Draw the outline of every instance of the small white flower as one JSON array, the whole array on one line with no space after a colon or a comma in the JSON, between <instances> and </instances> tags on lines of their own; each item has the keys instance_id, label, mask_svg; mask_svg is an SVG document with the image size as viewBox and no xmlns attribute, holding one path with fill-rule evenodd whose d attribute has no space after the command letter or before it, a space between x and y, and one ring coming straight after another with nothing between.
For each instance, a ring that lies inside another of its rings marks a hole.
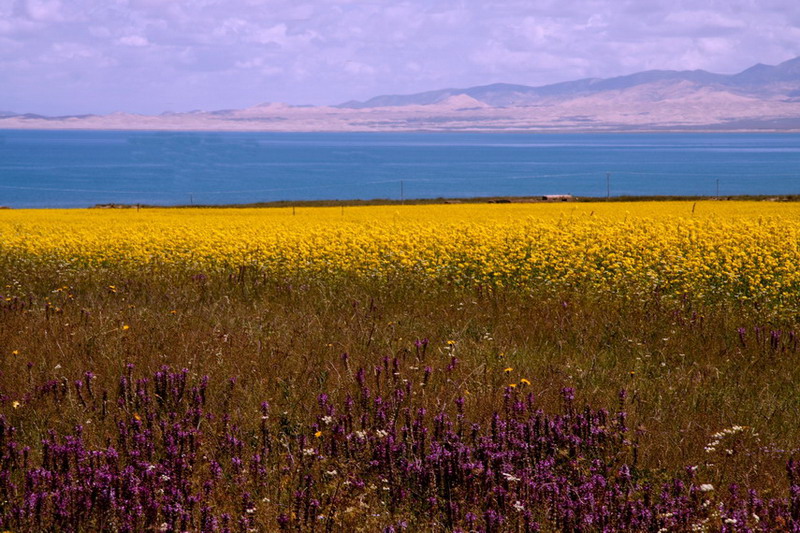
<instances>
[{"instance_id":1,"label":"small white flower","mask_svg":"<svg viewBox=\"0 0 800 533\"><path fill-rule=\"evenodd\" d=\"M509 482L513 482L520 481L520 478L517 477L512 474L508 473L504 473L502 474Z\"/></svg>"},{"instance_id":2,"label":"small white flower","mask_svg":"<svg viewBox=\"0 0 800 533\"><path fill-rule=\"evenodd\" d=\"M703 492L707 492L715 490L712 484L702 484L699 486L699 490Z\"/></svg>"},{"instance_id":3,"label":"small white flower","mask_svg":"<svg viewBox=\"0 0 800 533\"><path fill-rule=\"evenodd\" d=\"M389 433L384 430L376 430L376 432L375 433L378 438L385 438L388 434Z\"/></svg>"},{"instance_id":4,"label":"small white flower","mask_svg":"<svg viewBox=\"0 0 800 533\"><path fill-rule=\"evenodd\" d=\"M315 450L312 448L306 448L302 450L303 455L308 456L316 455L315 454Z\"/></svg>"},{"instance_id":5,"label":"small white flower","mask_svg":"<svg viewBox=\"0 0 800 533\"><path fill-rule=\"evenodd\" d=\"M514 505L513 506L516 511L520 512L524 511L525 508L524 507L521 503L520 501L515 501Z\"/></svg>"},{"instance_id":6,"label":"small white flower","mask_svg":"<svg viewBox=\"0 0 800 533\"><path fill-rule=\"evenodd\" d=\"M724 522L726 524L730 524L732 525L737 523L737 520L732 518L727 518L729 519L725 519Z\"/></svg>"},{"instance_id":7,"label":"small white flower","mask_svg":"<svg viewBox=\"0 0 800 533\"><path fill-rule=\"evenodd\" d=\"M332 416L326 415L321 418L322 422L326 424L327 425L331 424L333 422L333 418Z\"/></svg>"}]
</instances>

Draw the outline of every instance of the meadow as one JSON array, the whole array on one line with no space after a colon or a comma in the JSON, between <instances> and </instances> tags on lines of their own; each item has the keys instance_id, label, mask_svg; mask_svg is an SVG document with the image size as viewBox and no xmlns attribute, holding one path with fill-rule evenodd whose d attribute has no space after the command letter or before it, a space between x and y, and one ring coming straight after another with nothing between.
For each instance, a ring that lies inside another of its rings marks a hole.
<instances>
[{"instance_id":1,"label":"meadow","mask_svg":"<svg viewBox=\"0 0 800 533\"><path fill-rule=\"evenodd\" d=\"M800 529L799 409L800 204L771 202L667 202L183 209L0 210L0 530L31 531L793 531Z\"/></svg>"}]
</instances>

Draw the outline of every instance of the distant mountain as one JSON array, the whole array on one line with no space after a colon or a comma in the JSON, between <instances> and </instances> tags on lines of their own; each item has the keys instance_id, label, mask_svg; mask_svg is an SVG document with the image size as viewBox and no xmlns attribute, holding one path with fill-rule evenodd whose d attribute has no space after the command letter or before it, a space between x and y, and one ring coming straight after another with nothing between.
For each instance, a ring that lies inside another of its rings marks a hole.
<instances>
[{"instance_id":1,"label":"distant mountain","mask_svg":"<svg viewBox=\"0 0 800 533\"><path fill-rule=\"evenodd\" d=\"M759 64L733 75L717 74L701 70L684 71L654 70L610 78L589 78L535 87L501 83L460 89L451 88L406 95L383 95L362 102L352 101L336 106L300 106L272 102L241 109L169 113L153 116L122 113L53 117L30 114L0 113L0 129L78 129L256 131L366 131L575 132L598 131L800 131L800 57L774 66Z\"/></svg>"},{"instance_id":2,"label":"distant mountain","mask_svg":"<svg viewBox=\"0 0 800 533\"><path fill-rule=\"evenodd\" d=\"M91 117L96 115L83 114L79 115L49 116L33 113L27 113L21 114L12 112L0 111L0 119L11 118L19 118L28 119L47 120L56 121L70 119L83 119Z\"/></svg>"},{"instance_id":3,"label":"distant mountain","mask_svg":"<svg viewBox=\"0 0 800 533\"><path fill-rule=\"evenodd\" d=\"M800 80L800 56L775 66L760 64L751 67L740 73L730 77L734 84L741 86L749 86L769 84L783 82L795 82Z\"/></svg>"},{"instance_id":4,"label":"distant mountain","mask_svg":"<svg viewBox=\"0 0 800 533\"><path fill-rule=\"evenodd\" d=\"M650 84L659 83L663 85L689 82L696 88L724 89L734 94L761 97L783 94L788 97L797 97L800 93L800 56L775 66L759 64L733 75L716 74L702 70L683 71L653 70L611 78L589 78L541 86L516 85L500 83L463 89L450 88L407 95L381 95L362 102L352 101L341 104L337 107L355 109L417 105L431 105L457 95L465 95L494 107L501 107L533 105L578 97L585 97L608 91L619 91Z\"/></svg>"}]
</instances>

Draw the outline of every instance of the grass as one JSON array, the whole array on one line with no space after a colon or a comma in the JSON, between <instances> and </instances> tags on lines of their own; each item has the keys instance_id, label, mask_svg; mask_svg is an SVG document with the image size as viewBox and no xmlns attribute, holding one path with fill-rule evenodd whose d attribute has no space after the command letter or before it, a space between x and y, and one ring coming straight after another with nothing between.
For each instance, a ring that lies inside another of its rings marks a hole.
<instances>
[{"instance_id":1,"label":"grass","mask_svg":"<svg viewBox=\"0 0 800 533\"><path fill-rule=\"evenodd\" d=\"M762 201L795 202L800 201L800 195L728 195L718 196L696 195L651 195L647 196L617 195L606 197L575 196L567 200L546 200L541 196L506 196L447 198L422 198L398 199L385 198L365 199L321 200L285 200L239 204L197 204L172 206L176 208L259 208L369 206L410 205L433 205L457 203L473 204L496 203L559 203L564 201L588 203L599 202L644 202L661 201L665 202L688 201ZM97 208L144 208L161 207L140 204L98 204Z\"/></svg>"},{"instance_id":2,"label":"grass","mask_svg":"<svg viewBox=\"0 0 800 533\"><path fill-rule=\"evenodd\" d=\"M756 300L615 290L542 283L491 286L410 275L365 276L220 266L213 270L156 262L138 268L114 263L80 263L0 254L0 530L33 531L428 531L791 531L800 524L800 469L795 462L800 434L798 317L793 304L780 311Z\"/></svg>"},{"instance_id":3,"label":"grass","mask_svg":"<svg viewBox=\"0 0 800 533\"><path fill-rule=\"evenodd\" d=\"M245 434L258 432L260 403L267 401L284 427L312 428L318 419L317 398L323 393L339 401L359 390L348 370L380 367L386 359L415 353L415 340L428 338L426 361L406 364L401 372L419 380L425 363L433 370L420 401L431 413L454 411L454 401L462 396L472 419L486 423L502 403L509 386L533 393L544 412L559 412L563 387L575 387L578 403L616 409L621 389L627 391L626 410L640 470L657 480L696 465L700 482L720 487L736 484L773 496L786 496L785 465L799 440L796 384L800 379L795 323L764 323L757 309L728 305L704 307L694 302L635 301L561 291L491 291L409 283L369 283L351 278L325 284L311 279L270 279L244 269L206 278L177 270L125 274L109 270L60 272L39 266L29 272L3 268L3 285L24 288L25 296L0 303L0 344L3 350L0 379L5 417L16 427L18 443L36 449L48 429L67 434L81 424L86 441L101 448L119 420L99 416L97 403L88 403L73 384L91 371L95 396L112 395L130 363L138 376L152 375L163 367L186 368L192 381L206 375L214 385L236 379L236 385L211 391L207 410L226 414ZM259 524L272 527L281 510L266 502L259 505ZM715 433L737 425L747 429L726 437L712 452L706 450ZM41 393L44 384L63 383L63 395L48 403ZM385 523L385 515L365 519L365 531ZM446 370L455 355L458 367ZM349 354L346 368L340 357Z\"/></svg>"}]
</instances>

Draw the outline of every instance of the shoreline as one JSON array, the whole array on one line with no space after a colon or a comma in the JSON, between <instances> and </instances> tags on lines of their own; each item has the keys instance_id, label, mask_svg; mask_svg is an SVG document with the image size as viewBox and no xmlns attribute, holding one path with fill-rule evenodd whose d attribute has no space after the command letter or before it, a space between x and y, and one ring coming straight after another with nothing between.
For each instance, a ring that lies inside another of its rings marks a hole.
<instances>
[{"instance_id":1,"label":"shoreline","mask_svg":"<svg viewBox=\"0 0 800 533\"><path fill-rule=\"evenodd\" d=\"M637 196L584 197L561 195L550 195L557 198L546 199L541 196L497 196L460 198L440 197L436 198L392 199L381 198L369 199L325 200L283 200L264 202L221 204L184 204L166 205L114 203L110 204L98 204L84 208L2 208L7 209L199 209L226 209L312 207L347 207L370 206L485 204L539 203L543 204L588 203L680 202L699 201L728 202L800 202L800 194L793 195L763 195L683 196L677 195L661 196L655 195Z\"/></svg>"},{"instance_id":2,"label":"shoreline","mask_svg":"<svg viewBox=\"0 0 800 533\"><path fill-rule=\"evenodd\" d=\"M511 128L412 128L301 128L293 129L231 127L218 126L208 127L165 126L157 127L151 125L135 126L102 126L29 124L6 124L0 118L0 132L44 131L76 132L164 133L213 133L322 134L487 134L539 135L598 134L620 135L631 134L800 134L800 126L782 127L765 126L761 127L734 127L724 124L708 124L693 126L630 126L624 127L611 125L607 127L599 126L590 127L542 126Z\"/></svg>"}]
</instances>

